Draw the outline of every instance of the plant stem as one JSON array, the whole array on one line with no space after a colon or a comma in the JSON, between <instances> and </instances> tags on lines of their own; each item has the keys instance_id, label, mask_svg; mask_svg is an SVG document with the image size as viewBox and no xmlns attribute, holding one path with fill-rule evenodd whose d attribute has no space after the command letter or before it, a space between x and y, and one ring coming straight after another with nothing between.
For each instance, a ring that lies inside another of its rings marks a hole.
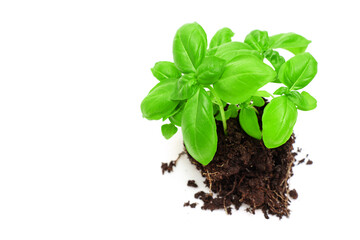
<instances>
[{"instance_id":1,"label":"plant stem","mask_svg":"<svg viewBox=\"0 0 360 240\"><path fill-rule=\"evenodd\" d=\"M221 117L224 131L224 134L227 135L227 125L225 116L224 107L220 98L216 93L212 87L211 86L207 86L210 91L213 95L215 99L217 104L219 107Z\"/></svg>"}]
</instances>

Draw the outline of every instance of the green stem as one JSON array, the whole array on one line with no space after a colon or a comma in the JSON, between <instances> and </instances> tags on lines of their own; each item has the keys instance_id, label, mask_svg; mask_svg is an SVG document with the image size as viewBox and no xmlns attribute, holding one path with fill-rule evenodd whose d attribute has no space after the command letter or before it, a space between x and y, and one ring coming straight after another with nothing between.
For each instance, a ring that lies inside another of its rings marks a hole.
<instances>
[{"instance_id":1,"label":"green stem","mask_svg":"<svg viewBox=\"0 0 360 240\"><path fill-rule=\"evenodd\" d=\"M224 107L220 98L215 91L211 86L207 86L210 91L213 95L215 99L217 104L219 107L221 117L224 131L224 134L227 135L227 125L225 116Z\"/></svg>"}]
</instances>

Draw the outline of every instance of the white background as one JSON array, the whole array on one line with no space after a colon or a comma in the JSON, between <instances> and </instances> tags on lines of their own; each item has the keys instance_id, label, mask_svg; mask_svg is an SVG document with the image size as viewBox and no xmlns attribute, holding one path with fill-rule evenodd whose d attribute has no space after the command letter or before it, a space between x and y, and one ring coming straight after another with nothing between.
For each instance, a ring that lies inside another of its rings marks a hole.
<instances>
[{"instance_id":1,"label":"white background","mask_svg":"<svg viewBox=\"0 0 360 240\"><path fill-rule=\"evenodd\" d=\"M1 1L0 6L0 239L197 239L217 239L230 237L234 239L327 239L359 239L359 139L358 101L360 40L359 27L360 18L356 1L184 1ZM182 147L181 132L167 142L160 133L161 122L147 121L141 117L140 102L156 81L149 70L157 60L172 60L172 39L177 29L185 23L196 21L201 24L210 37L220 28L229 27L236 33L234 40L242 41L247 33L254 29L267 30L270 35L286 32L296 32L313 41L308 49L319 62L319 70L315 80L305 89L318 99L318 108L311 112L300 112L296 128L297 142L315 163L311 166L301 165L296 168L290 186L297 189L300 197L291 204L291 217L280 221L274 217L266 221L260 211L254 216L241 209L230 216L221 211L209 212L181 207L186 200L193 200L194 190L186 187L187 179L196 179L200 185L200 177L185 157L181 159L174 173L161 176L160 164L175 159Z\"/></svg>"}]
</instances>

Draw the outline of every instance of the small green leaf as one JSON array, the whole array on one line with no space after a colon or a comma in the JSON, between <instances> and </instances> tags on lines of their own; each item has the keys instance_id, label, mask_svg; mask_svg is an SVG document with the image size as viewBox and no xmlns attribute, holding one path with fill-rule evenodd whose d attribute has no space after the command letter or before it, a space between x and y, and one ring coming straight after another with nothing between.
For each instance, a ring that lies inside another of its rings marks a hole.
<instances>
[{"instance_id":1,"label":"small green leaf","mask_svg":"<svg viewBox=\"0 0 360 240\"><path fill-rule=\"evenodd\" d=\"M178 130L178 129L174 124L170 123L171 124L165 124L161 126L161 130L162 134L165 138L166 139L168 140L169 139L174 135L175 135Z\"/></svg>"},{"instance_id":2,"label":"small green leaf","mask_svg":"<svg viewBox=\"0 0 360 240\"><path fill-rule=\"evenodd\" d=\"M182 120L182 130L184 142L187 150L192 157L203 165L207 165L213 158L217 149L217 136L215 120L213 114L213 106L209 96L204 89L199 89L187 102L184 109Z\"/></svg>"},{"instance_id":3,"label":"small green leaf","mask_svg":"<svg viewBox=\"0 0 360 240\"><path fill-rule=\"evenodd\" d=\"M199 87L197 84L195 76L192 72L191 74L186 74L181 77L178 81L177 83L177 87L174 91L171 97L172 97L173 100L185 100L191 98L195 93L198 89Z\"/></svg>"},{"instance_id":4,"label":"small green leaf","mask_svg":"<svg viewBox=\"0 0 360 240\"><path fill-rule=\"evenodd\" d=\"M177 107L176 108L176 112L169 117L170 122L177 126L181 127L181 123L183 111L186 101L181 101Z\"/></svg>"},{"instance_id":5,"label":"small green leaf","mask_svg":"<svg viewBox=\"0 0 360 240\"><path fill-rule=\"evenodd\" d=\"M231 118L236 118L238 114L238 108L234 105L229 105L226 111L225 112L225 120L227 120ZM221 121L222 121L222 118L220 113L218 113L215 117L216 120Z\"/></svg>"},{"instance_id":6,"label":"small green leaf","mask_svg":"<svg viewBox=\"0 0 360 240\"><path fill-rule=\"evenodd\" d=\"M288 99L294 103L297 107L300 110L307 111L315 109L317 106L317 100L308 93L306 91L302 91L301 94L297 91L292 91L288 94L287 95Z\"/></svg>"},{"instance_id":7,"label":"small green leaf","mask_svg":"<svg viewBox=\"0 0 360 240\"><path fill-rule=\"evenodd\" d=\"M262 97L254 96L252 98L252 105L258 107L262 107L265 103L264 99Z\"/></svg>"},{"instance_id":8,"label":"small green leaf","mask_svg":"<svg viewBox=\"0 0 360 240\"><path fill-rule=\"evenodd\" d=\"M223 72L225 67L225 60L222 59L214 56L207 56L209 57L205 57L202 63L198 68L196 74L199 83L206 85L207 85L211 84L215 82L219 79Z\"/></svg>"},{"instance_id":9,"label":"small green leaf","mask_svg":"<svg viewBox=\"0 0 360 240\"><path fill-rule=\"evenodd\" d=\"M279 80L292 90L296 90L301 89L308 85L312 80L315 76L317 72L317 62L314 58L310 53L303 53L297 55L293 57L283 64L278 74Z\"/></svg>"},{"instance_id":10,"label":"small green leaf","mask_svg":"<svg viewBox=\"0 0 360 240\"><path fill-rule=\"evenodd\" d=\"M279 88L272 94L276 95L280 95L287 94L289 92L289 88L288 87L284 87L284 86Z\"/></svg>"},{"instance_id":11,"label":"small green leaf","mask_svg":"<svg viewBox=\"0 0 360 240\"><path fill-rule=\"evenodd\" d=\"M176 33L173 43L173 52L174 62L176 66L180 71L184 73L188 73L195 72L197 68L201 63L206 54L207 44L207 37L205 32L201 26L197 23L190 23L182 26Z\"/></svg>"},{"instance_id":12,"label":"small green leaf","mask_svg":"<svg viewBox=\"0 0 360 240\"><path fill-rule=\"evenodd\" d=\"M266 59L270 62L275 69L276 72L280 72L279 71L281 67L285 62L284 56L283 58L277 51L270 49L266 51L264 55Z\"/></svg>"},{"instance_id":13,"label":"small green leaf","mask_svg":"<svg viewBox=\"0 0 360 240\"><path fill-rule=\"evenodd\" d=\"M291 52L296 55L305 52L308 46L311 42L311 41L297 34L293 33L285 33L281 34L278 34L270 37L270 48L277 49L275 48L280 48L285 49Z\"/></svg>"},{"instance_id":14,"label":"small green leaf","mask_svg":"<svg viewBox=\"0 0 360 240\"><path fill-rule=\"evenodd\" d=\"M270 82L276 77L276 73L271 67L267 65L257 58L248 56L246 57L241 56L234 58L231 62L227 64L221 78L213 85L214 89L221 99L227 102L234 104L242 103L243 102L252 96L262 87L266 84Z\"/></svg>"},{"instance_id":15,"label":"small green leaf","mask_svg":"<svg viewBox=\"0 0 360 240\"><path fill-rule=\"evenodd\" d=\"M217 47L225 43L231 42L231 38L235 35L234 34L229 28L223 28L219 30L218 30L213 37L210 42L210 46L208 47L212 48Z\"/></svg>"},{"instance_id":16,"label":"small green leaf","mask_svg":"<svg viewBox=\"0 0 360 240\"><path fill-rule=\"evenodd\" d=\"M166 79L168 80L163 80L157 84L154 88L150 90L149 94L145 97L141 104L141 110L144 117L150 120L158 120L164 117L168 117L175 109L180 101L175 101L171 99L171 95L176 87L177 79Z\"/></svg>"},{"instance_id":17,"label":"small green leaf","mask_svg":"<svg viewBox=\"0 0 360 240\"><path fill-rule=\"evenodd\" d=\"M250 107L251 108L244 108L240 110L240 114L239 119L240 124L243 130L250 136L260 140L262 136L262 134L260 130L258 119L254 108Z\"/></svg>"},{"instance_id":18,"label":"small green leaf","mask_svg":"<svg viewBox=\"0 0 360 240\"><path fill-rule=\"evenodd\" d=\"M297 118L297 110L295 104L289 100L286 96L282 96L273 99L265 108L262 118L263 130L263 139L264 143L267 148L274 148L278 147L282 145L289 139L292 134L294 125L295 125Z\"/></svg>"},{"instance_id":19,"label":"small green leaf","mask_svg":"<svg viewBox=\"0 0 360 240\"><path fill-rule=\"evenodd\" d=\"M155 77L160 81L171 78L173 78L177 79L181 77L181 73L176 67L174 63L165 61L158 61L151 70L154 76Z\"/></svg>"},{"instance_id":20,"label":"small green leaf","mask_svg":"<svg viewBox=\"0 0 360 240\"><path fill-rule=\"evenodd\" d=\"M262 53L269 49L269 39L268 32L264 31L256 30L254 30L247 35L244 41L246 43L254 49L261 53Z\"/></svg>"}]
</instances>

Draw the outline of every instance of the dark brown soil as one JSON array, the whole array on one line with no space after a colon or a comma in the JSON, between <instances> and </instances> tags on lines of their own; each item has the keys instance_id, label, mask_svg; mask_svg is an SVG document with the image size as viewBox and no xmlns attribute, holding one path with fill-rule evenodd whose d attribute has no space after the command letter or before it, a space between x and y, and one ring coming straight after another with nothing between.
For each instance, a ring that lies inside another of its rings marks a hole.
<instances>
[{"instance_id":1,"label":"dark brown soil","mask_svg":"<svg viewBox=\"0 0 360 240\"><path fill-rule=\"evenodd\" d=\"M203 203L202 209L207 210L224 209L229 215L233 206L237 211L244 202L248 207L246 210L254 214L256 209L261 209L267 219L269 214L274 215L280 218L284 216L288 217L290 213L289 206L290 202L289 197L289 191L288 179L293 175L292 168L294 164L297 153L292 151L295 140L294 134L284 145L274 149L269 149L264 146L263 142L248 136L241 128L237 118L232 118L227 121L228 125L228 135L224 135L221 122L217 122L218 136L218 148L215 156L211 163L206 166L201 165L188 154L190 160L206 179L205 184L209 189L209 194L202 191L195 194L195 198L200 199ZM258 110L262 113L261 109Z\"/></svg>"},{"instance_id":2,"label":"dark brown soil","mask_svg":"<svg viewBox=\"0 0 360 240\"><path fill-rule=\"evenodd\" d=\"M290 201L289 197L296 200L298 197L298 192L294 189L290 191L288 181L293 174L293 169L296 161L295 156L302 151L301 147L294 150L293 145L295 141L294 133L284 145L274 149L269 149L264 146L263 142L255 139L247 135L241 128L237 118L232 118L227 121L228 127L228 135L224 135L221 121L217 122L218 148L214 158L211 163L206 166L202 165L196 161L185 151L181 152L176 160L172 161L168 164L162 163L162 172L171 172L179 159L183 154L187 154L190 160L205 178L205 185L209 188L209 192L200 191L196 193L194 197L202 201L201 209L214 211L213 210L220 209L225 210L226 214L231 214L233 208L237 210L244 204L247 206L246 210L254 214L256 209L261 209L267 219L271 215L275 215L281 219L283 216L288 217L290 213L289 207ZM306 164L313 164L306 154L306 158L299 160L298 165L308 160ZM194 208L198 204L188 201L183 205ZM189 180L187 184L191 187L198 187L194 180ZM258 108L259 114L259 118L262 116L263 108Z\"/></svg>"}]
</instances>

